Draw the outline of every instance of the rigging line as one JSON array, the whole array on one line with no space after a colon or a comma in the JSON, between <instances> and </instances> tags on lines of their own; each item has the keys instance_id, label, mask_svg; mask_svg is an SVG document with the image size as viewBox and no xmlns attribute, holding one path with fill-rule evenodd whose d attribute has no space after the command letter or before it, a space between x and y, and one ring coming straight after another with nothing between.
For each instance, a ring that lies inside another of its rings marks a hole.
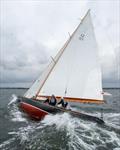
<instances>
[{"instance_id":1,"label":"rigging line","mask_svg":"<svg viewBox=\"0 0 120 150\"><path fill-rule=\"evenodd\" d=\"M68 33L68 34L71 39L71 36L69 32Z\"/></svg>"},{"instance_id":2,"label":"rigging line","mask_svg":"<svg viewBox=\"0 0 120 150\"><path fill-rule=\"evenodd\" d=\"M68 87L68 83L67 81L65 89L64 94L66 97Z\"/></svg>"},{"instance_id":3,"label":"rigging line","mask_svg":"<svg viewBox=\"0 0 120 150\"><path fill-rule=\"evenodd\" d=\"M67 77L65 90L64 93L66 97L68 86L68 85L70 78L70 66L71 65L67 66L67 72L66 79Z\"/></svg>"},{"instance_id":4,"label":"rigging line","mask_svg":"<svg viewBox=\"0 0 120 150\"><path fill-rule=\"evenodd\" d=\"M64 94L66 97L68 85L68 76L67 78L66 86L65 89Z\"/></svg>"},{"instance_id":5,"label":"rigging line","mask_svg":"<svg viewBox=\"0 0 120 150\"><path fill-rule=\"evenodd\" d=\"M51 60L52 59L54 63L56 63L55 59L51 56Z\"/></svg>"},{"instance_id":6,"label":"rigging line","mask_svg":"<svg viewBox=\"0 0 120 150\"><path fill-rule=\"evenodd\" d=\"M67 88L66 86L65 93L65 97L67 93Z\"/></svg>"},{"instance_id":7,"label":"rigging line","mask_svg":"<svg viewBox=\"0 0 120 150\"><path fill-rule=\"evenodd\" d=\"M72 38L75 34L78 29L82 23L83 21L86 17L90 11L90 9L89 9L79 24L73 33L72 32L71 38L69 38L67 42L65 44L61 50L62 50L62 51L60 55L57 59L56 62L51 69L47 75L41 86L38 91L35 97L36 97L36 99L39 94L41 90L49 76L52 71L60 58L62 55L65 49L68 45L70 42ZM59 53L59 52L58 51L58 53Z\"/></svg>"}]
</instances>

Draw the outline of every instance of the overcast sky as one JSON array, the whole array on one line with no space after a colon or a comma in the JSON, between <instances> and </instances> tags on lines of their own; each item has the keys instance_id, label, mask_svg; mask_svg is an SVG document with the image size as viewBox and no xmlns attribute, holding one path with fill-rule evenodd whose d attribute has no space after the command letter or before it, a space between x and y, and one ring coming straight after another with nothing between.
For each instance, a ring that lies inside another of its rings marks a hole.
<instances>
[{"instance_id":1,"label":"overcast sky","mask_svg":"<svg viewBox=\"0 0 120 150\"><path fill-rule=\"evenodd\" d=\"M97 41L99 49L100 62L101 62L103 78L103 85L114 86L119 86L120 84L120 48L120 8L120 0L84 0L74 1L70 0L43 1L39 0L35 1L25 0L0 0L0 51L0 74L1 86L29 86L42 72L45 67L50 60L50 56L55 56L55 55L69 37L68 32L72 33L80 22L81 18L85 15L86 11L90 8Z\"/></svg>"}]
</instances>

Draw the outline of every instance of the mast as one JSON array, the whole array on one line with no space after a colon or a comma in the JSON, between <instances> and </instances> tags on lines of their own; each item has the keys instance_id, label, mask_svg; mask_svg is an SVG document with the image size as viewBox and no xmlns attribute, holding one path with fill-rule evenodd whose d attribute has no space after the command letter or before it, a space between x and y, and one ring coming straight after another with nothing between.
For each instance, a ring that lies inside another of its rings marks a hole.
<instances>
[{"instance_id":1,"label":"mast","mask_svg":"<svg viewBox=\"0 0 120 150\"><path fill-rule=\"evenodd\" d=\"M101 73L98 57L97 50L98 50L91 20L90 14L90 10L88 10L86 14L83 18L80 23L76 29L70 37L68 41L64 44L63 48L59 51L55 58L53 58L52 62L47 68L40 78L39 83L39 84L36 89L32 95L37 99L41 99L43 98L50 97L53 93L58 99L65 94L64 98L66 101L70 101L88 103L88 102L93 103L103 103L103 95L101 94L102 90ZM35 88L30 88L33 89Z\"/></svg>"},{"instance_id":2,"label":"mast","mask_svg":"<svg viewBox=\"0 0 120 150\"><path fill-rule=\"evenodd\" d=\"M65 50L65 49L69 43L72 39L72 38L76 32L83 21L84 19L90 11L90 9L89 9L86 14L81 21L78 26L72 34L71 37L69 33L70 38L68 40L62 48L62 52L61 53L58 57L56 61L54 58L54 62L55 62L51 69L50 70L48 74L44 80L43 83L38 90L38 91L35 97L36 97L36 99L39 94L41 90L44 85L44 84L48 78L50 74L54 68L60 58ZM61 50L60 49L60 51L61 51Z\"/></svg>"}]
</instances>

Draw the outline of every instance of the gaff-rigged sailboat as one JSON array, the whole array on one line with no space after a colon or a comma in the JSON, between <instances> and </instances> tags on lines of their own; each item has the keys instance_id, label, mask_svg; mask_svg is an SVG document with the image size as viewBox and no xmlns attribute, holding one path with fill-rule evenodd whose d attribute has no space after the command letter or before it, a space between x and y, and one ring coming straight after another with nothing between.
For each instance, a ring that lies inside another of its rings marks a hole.
<instances>
[{"instance_id":1,"label":"gaff-rigged sailboat","mask_svg":"<svg viewBox=\"0 0 120 150\"><path fill-rule=\"evenodd\" d=\"M24 97L18 98L20 107L25 111L31 116L37 119L41 119L42 118L49 113L68 112L72 115L75 116L86 119L91 120L102 123L104 122L99 118L78 112L73 111L60 108L56 106L55 107L48 105L42 102L47 98L50 98L53 93L59 101L60 97L64 97L64 101L72 102L93 103L100 104L104 103L102 91L101 71L98 56L98 50L93 27L89 10L76 29L67 41L59 52L39 78L35 82L29 90L25 93Z\"/></svg>"}]
</instances>

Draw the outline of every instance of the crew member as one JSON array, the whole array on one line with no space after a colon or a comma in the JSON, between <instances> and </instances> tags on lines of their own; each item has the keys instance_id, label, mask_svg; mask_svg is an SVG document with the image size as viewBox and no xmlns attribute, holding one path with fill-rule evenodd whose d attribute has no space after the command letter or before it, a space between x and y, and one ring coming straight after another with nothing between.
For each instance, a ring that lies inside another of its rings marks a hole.
<instances>
[{"instance_id":1,"label":"crew member","mask_svg":"<svg viewBox=\"0 0 120 150\"><path fill-rule=\"evenodd\" d=\"M49 98L47 98L44 102L45 104L49 104Z\"/></svg>"},{"instance_id":2,"label":"crew member","mask_svg":"<svg viewBox=\"0 0 120 150\"><path fill-rule=\"evenodd\" d=\"M62 97L60 101L57 103L58 107L64 107L64 98Z\"/></svg>"},{"instance_id":3,"label":"crew member","mask_svg":"<svg viewBox=\"0 0 120 150\"><path fill-rule=\"evenodd\" d=\"M69 106L68 102L65 102L63 96L60 101L59 103L58 101L58 107L60 107L70 110L70 104Z\"/></svg>"},{"instance_id":4,"label":"crew member","mask_svg":"<svg viewBox=\"0 0 120 150\"><path fill-rule=\"evenodd\" d=\"M50 105L55 106L57 102L56 97L53 95L52 95L49 102Z\"/></svg>"}]
</instances>

